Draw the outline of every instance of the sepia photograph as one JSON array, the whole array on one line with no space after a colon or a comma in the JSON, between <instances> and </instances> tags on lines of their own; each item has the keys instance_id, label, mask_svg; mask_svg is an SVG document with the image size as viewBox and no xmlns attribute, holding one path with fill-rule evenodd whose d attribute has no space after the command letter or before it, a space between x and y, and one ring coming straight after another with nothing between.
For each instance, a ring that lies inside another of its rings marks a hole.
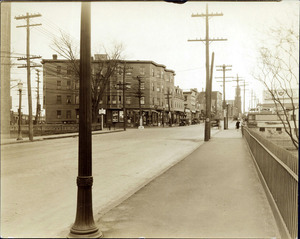
<instances>
[{"instance_id":1,"label":"sepia photograph","mask_svg":"<svg viewBox=\"0 0 300 239\"><path fill-rule=\"evenodd\" d=\"M299 0L265 1L202 1L192 0L123 1L11 1L1 0L1 123L0 139L1 197L0 238L189 238L212 239L298 239L299 89Z\"/></svg>"}]
</instances>

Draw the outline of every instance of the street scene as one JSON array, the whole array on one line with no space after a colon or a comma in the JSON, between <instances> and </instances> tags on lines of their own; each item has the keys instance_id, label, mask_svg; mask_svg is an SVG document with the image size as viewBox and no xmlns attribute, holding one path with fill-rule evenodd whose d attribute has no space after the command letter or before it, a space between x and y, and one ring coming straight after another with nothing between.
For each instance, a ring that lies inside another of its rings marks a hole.
<instances>
[{"instance_id":1,"label":"street scene","mask_svg":"<svg viewBox=\"0 0 300 239\"><path fill-rule=\"evenodd\" d=\"M299 92L299 2L294 0L275 2L209 2L172 0L168 1L21 2L17 1L1 2L1 237L6 238L209 238L269 238L298 239L298 196Z\"/></svg>"}]
</instances>

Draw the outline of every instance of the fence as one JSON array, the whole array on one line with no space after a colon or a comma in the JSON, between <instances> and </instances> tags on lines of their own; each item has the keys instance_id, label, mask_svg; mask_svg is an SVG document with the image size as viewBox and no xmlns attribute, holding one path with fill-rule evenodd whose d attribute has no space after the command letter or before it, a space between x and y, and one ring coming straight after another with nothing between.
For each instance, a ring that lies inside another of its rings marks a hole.
<instances>
[{"instance_id":1,"label":"fence","mask_svg":"<svg viewBox=\"0 0 300 239\"><path fill-rule=\"evenodd\" d=\"M33 128L33 132L35 136L44 135L59 134L68 133L79 132L79 125L77 124L42 124L40 125L34 125ZM22 135L26 135L28 134L29 126L27 125L22 125L21 127ZM18 125L12 125L14 126L10 126L11 135L12 134L17 134L18 130ZM101 125L99 124L92 124L92 129L93 131L97 130L101 130Z\"/></svg>"},{"instance_id":2,"label":"fence","mask_svg":"<svg viewBox=\"0 0 300 239\"><path fill-rule=\"evenodd\" d=\"M283 229L286 233L287 237L293 239L297 238L298 222L298 208L297 204L298 190L298 159L288 151L284 153L279 147L268 142L264 142L264 140L247 127L243 127L242 130L245 138L247 142L266 187L270 195L268 195L271 199L279 213L279 218L283 223ZM282 159L274 154L281 155Z\"/></svg>"}]
</instances>

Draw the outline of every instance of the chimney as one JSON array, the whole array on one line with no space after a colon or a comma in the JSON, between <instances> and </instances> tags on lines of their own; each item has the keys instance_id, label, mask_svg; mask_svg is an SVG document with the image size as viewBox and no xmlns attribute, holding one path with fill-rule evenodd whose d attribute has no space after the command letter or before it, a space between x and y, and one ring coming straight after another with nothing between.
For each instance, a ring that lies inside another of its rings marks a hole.
<instances>
[{"instance_id":1,"label":"chimney","mask_svg":"<svg viewBox=\"0 0 300 239\"><path fill-rule=\"evenodd\" d=\"M57 60L57 54L53 54L53 56L52 54L53 60Z\"/></svg>"}]
</instances>

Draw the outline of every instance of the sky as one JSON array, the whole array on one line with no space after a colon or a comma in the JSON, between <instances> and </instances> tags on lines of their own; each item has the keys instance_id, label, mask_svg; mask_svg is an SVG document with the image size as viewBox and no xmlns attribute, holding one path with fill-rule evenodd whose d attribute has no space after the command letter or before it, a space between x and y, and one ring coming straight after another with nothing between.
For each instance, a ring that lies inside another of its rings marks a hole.
<instances>
[{"instance_id":1,"label":"sky","mask_svg":"<svg viewBox=\"0 0 300 239\"><path fill-rule=\"evenodd\" d=\"M167 69L175 70L175 85L183 89L197 88L199 92L205 89L206 72L205 67L205 44L201 42L188 42L189 39L205 39L205 17L191 17L192 14L205 13L207 2L193 2L178 4L163 2L91 2L91 25L92 54L104 53L104 49L109 49L118 44L123 44L123 58L129 60L148 60L165 65ZM226 71L226 76L235 78L239 76L249 84L246 88L246 111L250 104L250 95L252 90L261 101L263 86L253 79L252 73L257 66L258 48L267 42L269 28L279 25L289 28L293 23L299 30L299 2L295 0L287 0L280 2L208 2L209 13L223 13L223 16L217 16L209 18L209 39L220 38L227 39L227 41L211 41L210 46L210 62L212 52L214 52L213 89L222 92L223 88L215 77L222 77L222 71L216 71L218 65L232 65L231 71ZM54 38L60 36L61 32L69 35L74 43L79 46L80 32L80 13L81 3L75 2L13 2L11 12L11 47L13 63L20 64L25 62L17 61L15 57L25 56L26 50L26 28L17 28L16 26L25 24L25 20L16 20L15 16L38 13L43 16L30 19L32 24L42 23L41 26L31 27L30 38L30 54L42 56L42 59L51 59L54 52L50 47ZM12 86L11 94L13 99L12 106L13 110L17 112L18 104L18 92L15 86L20 79L24 83L23 102L22 106L23 112L27 113L26 69L14 66L11 70ZM236 81L226 83L226 100L234 99ZM32 69L33 113L35 113L36 103L36 76L35 69ZM40 91L42 103L42 83ZM39 64L39 59L33 61Z\"/></svg>"}]
</instances>

